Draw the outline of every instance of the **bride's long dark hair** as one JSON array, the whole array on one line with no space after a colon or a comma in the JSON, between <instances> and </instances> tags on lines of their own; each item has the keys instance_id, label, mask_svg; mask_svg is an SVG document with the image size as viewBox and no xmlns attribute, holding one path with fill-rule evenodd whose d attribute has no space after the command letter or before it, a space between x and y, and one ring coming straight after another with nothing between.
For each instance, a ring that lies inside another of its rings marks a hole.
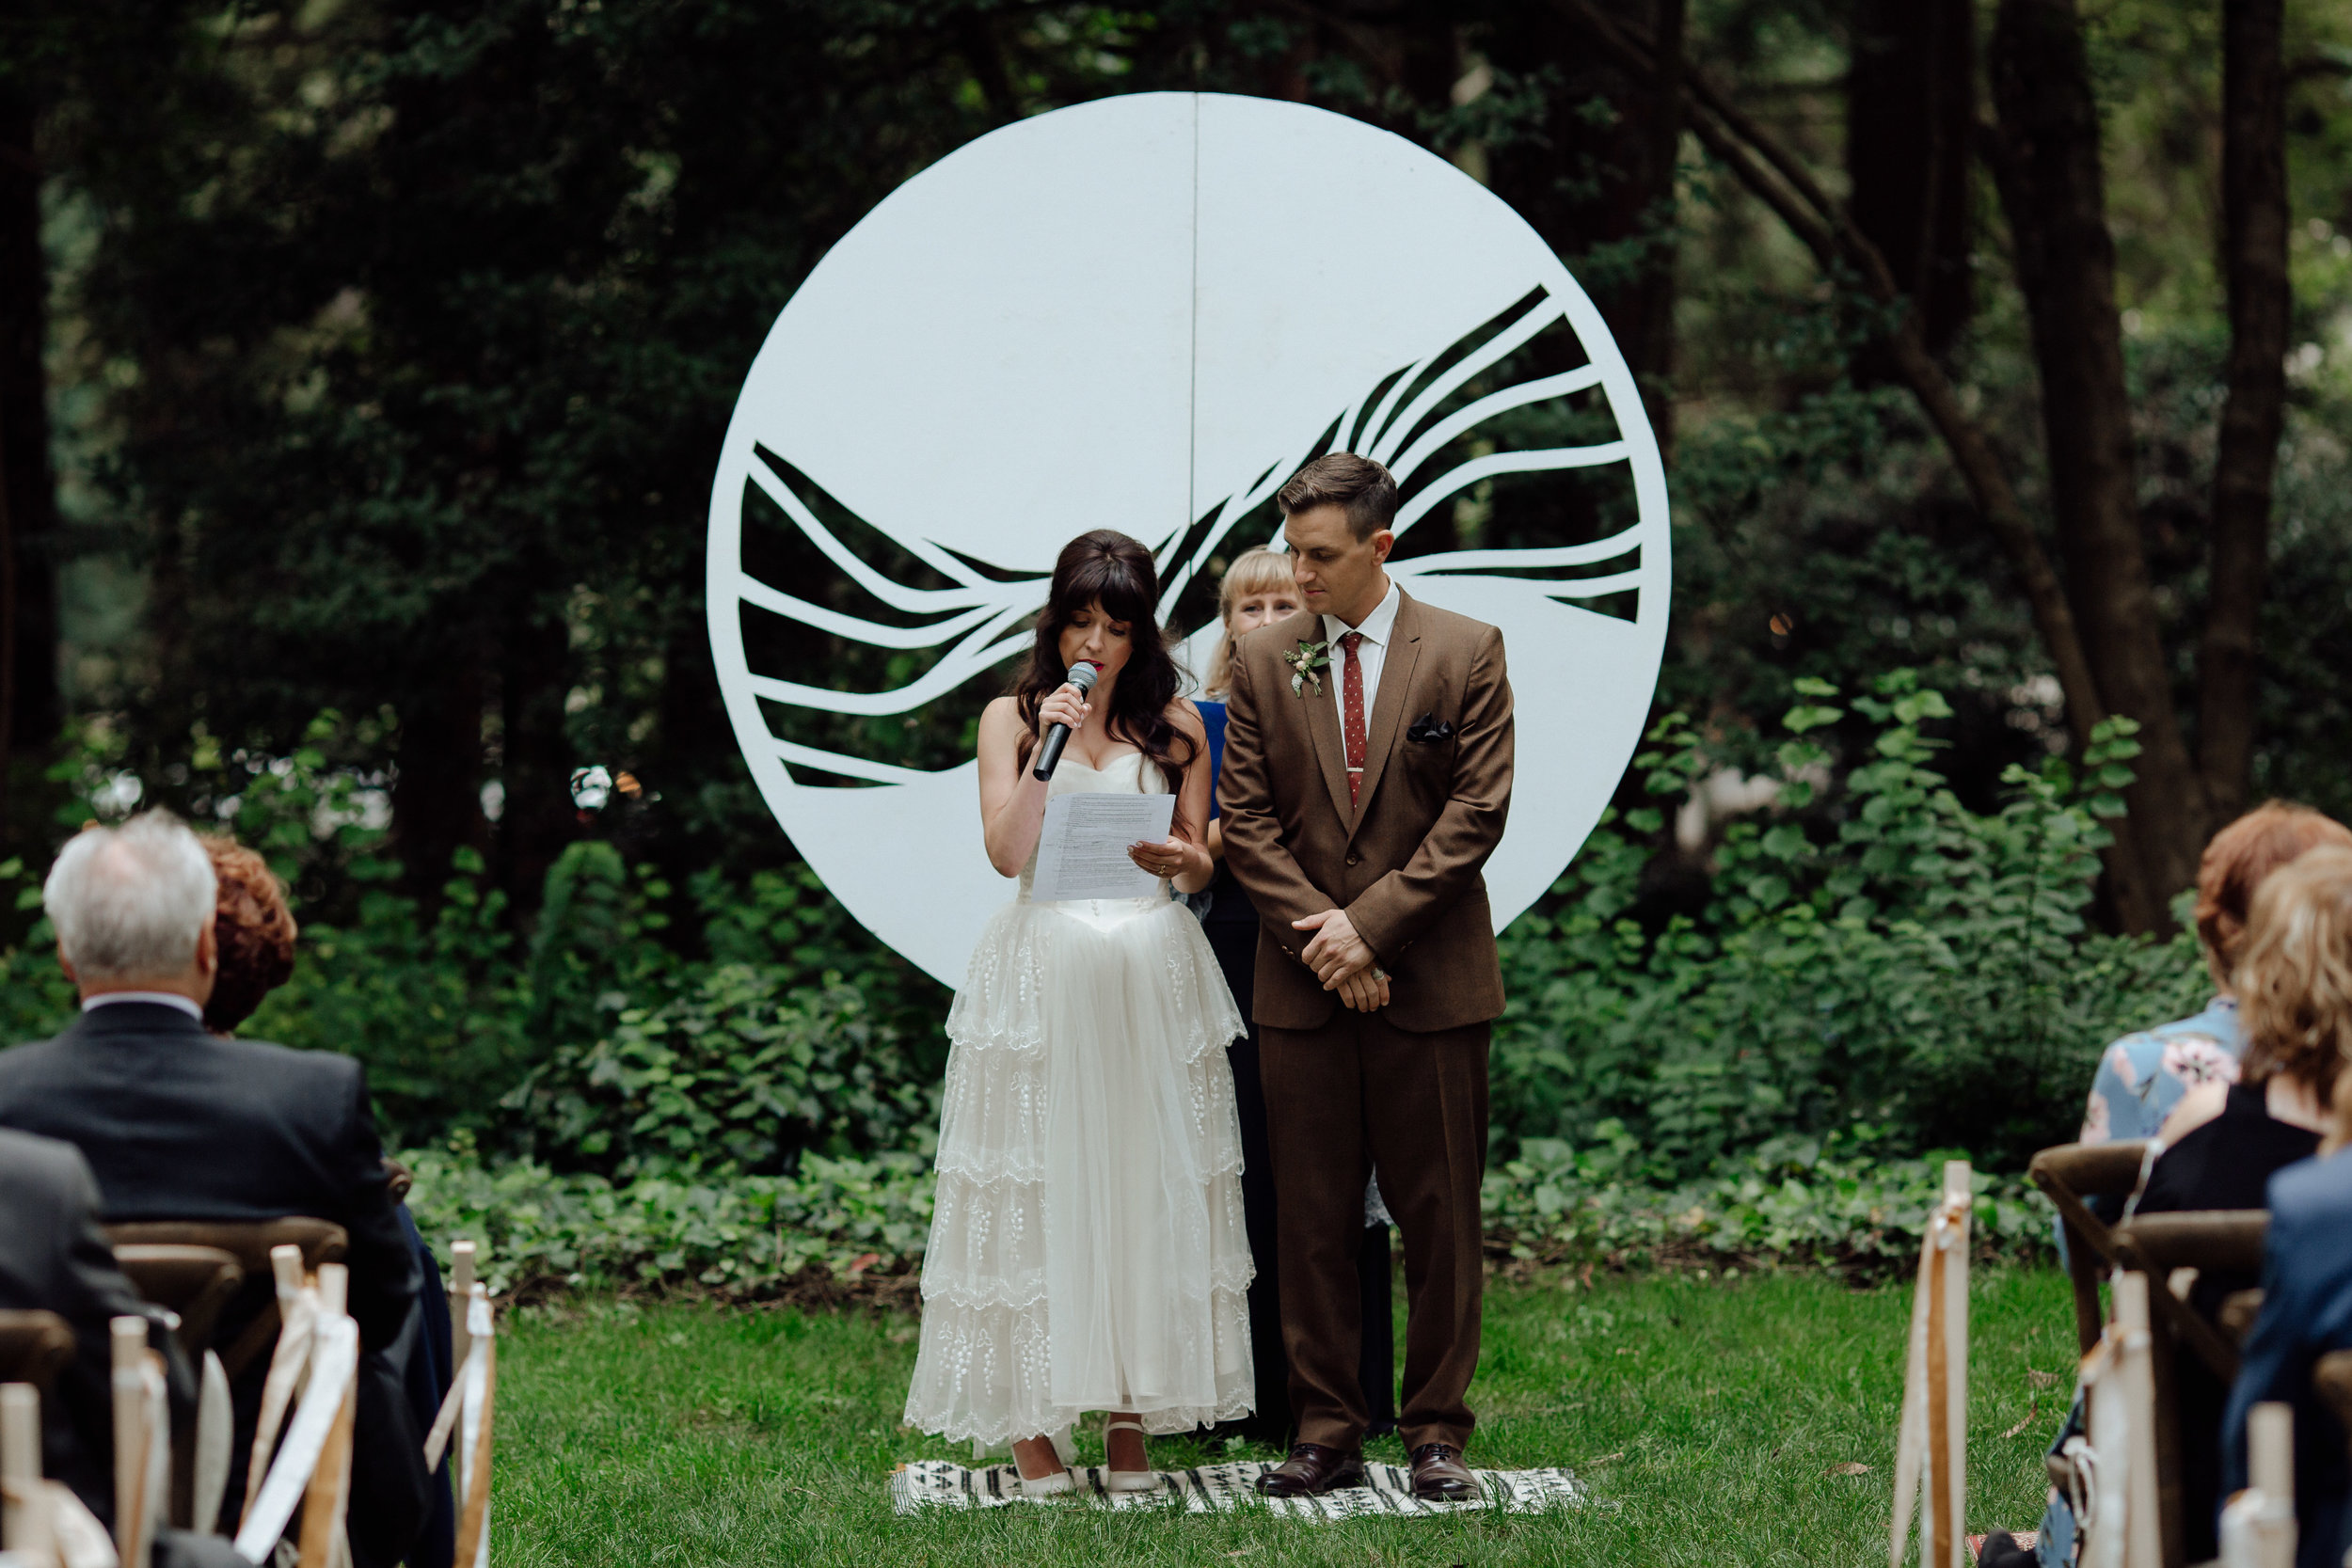
<instances>
[{"instance_id":1,"label":"bride's long dark hair","mask_svg":"<svg viewBox=\"0 0 2352 1568\"><path fill-rule=\"evenodd\" d=\"M1058 558L1030 657L1010 689L1025 730L1019 740L1019 759L1024 768L1036 741L1042 701L1066 681L1067 668L1060 657L1059 639L1076 614L1098 602L1109 619L1128 625L1132 651L1114 686L1110 710L1104 715L1105 734L1136 746L1148 763L1160 768L1170 792L1181 796L1184 773L1197 753L1198 744L1179 731L1167 715L1181 688L1181 676L1156 616L1159 587L1152 555L1140 542L1115 531L1098 530L1073 539ZM1179 811L1175 829L1197 842L1198 831Z\"/></svg>"}]
</instances>

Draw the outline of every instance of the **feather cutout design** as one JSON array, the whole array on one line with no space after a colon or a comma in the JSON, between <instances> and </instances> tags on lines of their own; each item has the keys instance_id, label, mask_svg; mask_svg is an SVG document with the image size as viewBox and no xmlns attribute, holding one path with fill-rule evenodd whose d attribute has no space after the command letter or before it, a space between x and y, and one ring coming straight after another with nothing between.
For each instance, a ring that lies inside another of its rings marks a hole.
<instances>
[{"instance_id":1,"label":"feather cutout design","mask_svg":"<svg viewBox=\"0 0 2352 1568\"><path fill-rule=\"evenodd\" d=\"M1405 496L1393 529L1401 538L1440 506L1493 477L1621 464L1629 455L1627 440L1512 450L1488 437L1499 417L1559 404L1602 385L1598 363L1512 382L1449 409L1457 394L1567 318L1562 301L1548 289L1537 289L1489 333L1490 323L1432 350L1368 388L1332 421L1228 497L1200 523L1150 542L1163 583L1163 611L1170 615L1216 557L1235 547L1234 529L1262 510L1302 464L1330 450L1356 451L1388 464ZM950 586L926 589L897 580L863 559L818 513L765 449L748 467L748 480L841 578L901 619L899 625L836 610L736 568L733 582L739 602L823 634L883 651L942 650L919 675L879 691L848 691L753 670L749 689L767 703L818 713L869 718L912 713L1021 655L1031 642L1030 623L1049 592L1046 575L999 576L915 533L896 533L899 547ZM1641 590L1639 524L1590 542L1532 549L1465 549L1391 560L1391 575L1406 580L1471 577L1515 585L1558 602L1596 599ZM788 766L870 784L909 784L937 774L770 736L775 754ZM1468 447L1471 452L1418 485L1416 478L1449 451ZM1563 578L1540 574L1618 562L1616 570Z\"/></svg>"}]
</instances>

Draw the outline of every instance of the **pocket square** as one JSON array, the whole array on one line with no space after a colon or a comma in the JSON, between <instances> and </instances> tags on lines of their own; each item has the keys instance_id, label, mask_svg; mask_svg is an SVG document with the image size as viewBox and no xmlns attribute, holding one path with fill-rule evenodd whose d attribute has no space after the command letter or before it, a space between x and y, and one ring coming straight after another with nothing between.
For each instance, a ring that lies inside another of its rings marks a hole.
<instances>
[{"instance_id":1,"label":"pocket square","mask_svg":"<svg viewBox=\"0 0 2352 1568\"><path fill-rule=\"evenodd\" d=\"M1454 738L1456 733L1455 727L1451 721L1438 720L1432 714L1425 714L1409 726L1406 736L1409 741L1423 744L1438 744Z\"/></svg>"}]
</instances>

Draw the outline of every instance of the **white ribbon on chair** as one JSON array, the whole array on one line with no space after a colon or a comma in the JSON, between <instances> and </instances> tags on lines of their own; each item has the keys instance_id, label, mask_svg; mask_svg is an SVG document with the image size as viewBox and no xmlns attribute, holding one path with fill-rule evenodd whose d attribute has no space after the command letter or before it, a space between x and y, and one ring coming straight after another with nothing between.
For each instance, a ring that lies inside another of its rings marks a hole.
<instances>
[{"instance_id":1,"label":"white ribbon on chair","mask_svg":"<svg viewBox=\"0 0 2352 1568\"><path fill-rule=\"evenodd\" d=\"M233 1435L233 1414L230 1390L223 1364L215 1352L208 1349L203 1355L195 1432L191 1526L199 1535L215 1534L227 1483Z\"/></svg>"},{"instance_id":2,"label":"white ribbon on chair","mask_svg":"<svg viewBox=\"0 0 2352 1568\"><path fill-rule=\"evenodd\" d=\"M464 1319L469 1347L466 1364L453 1394L463 1393L458 1422L459 1442L454 1468L460 1502L455 1560L460 1568L488 1568L488 1515L495 1367L494 1319L485 1288L474 1284Z\"/></svg>"},{"instance_id":3,"label":"white ribbon on chair","mask_svg":"<svg viewBox=\"0 0 2352 1568\"><path fill-rule=\"evenodd\" d=\"M349 1395L355 1386L359 1350L358 1325L345 1314L322 1317L312 1327L313 1346L306 1386L280 1449L246 1514L233 1547L247 1561L259 1564L268 1560L308 1489ZM275 1381L280 1369L274 1361L270 1376Z\"/></svg>"},{"instance_id":4,"label":"white ribbon on chair","mask_svg":"<svg viewBox=\"0 0 2352 1568\"><path fill-rule=\"evenodd\" d=\"M1964 1517L1970 1226L1973 1205L1970 1166L1956 1160L1944 1166L1944 1194L1931 1213L1923 1243L1907 1349L1904 1402L1899 1420L1894 1515L1890 1534L1890 1568L1901 1568L1915 1501L1918 1505L1919 1546L1922 1568L1964 1568L1966 1547L1961 1525Z\"/></svg>"},{"instance_id":5,"label":"white ribbon on chair","mask_svg":"<svg viewBox=\"0 0 2352 1568\"><path fill-rule=\"evenodd\" d=\"M290 1244L272 1248L272 1259L281 1327L266 1376L250 1458L243 1515L249 1518L264 1477L268 1474L285 1413L301 1390L311 1355L314 1327L320 1311L316 1287L303 1281L300 1249Z\"/></svg>"}]
</instances>

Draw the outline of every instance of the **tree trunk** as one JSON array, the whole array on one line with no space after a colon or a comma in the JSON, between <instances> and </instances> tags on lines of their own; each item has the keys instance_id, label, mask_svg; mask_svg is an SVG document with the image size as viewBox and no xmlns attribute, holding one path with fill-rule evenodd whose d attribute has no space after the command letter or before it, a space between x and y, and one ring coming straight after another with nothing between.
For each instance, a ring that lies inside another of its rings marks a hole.
<instances>
[{"instance_id":1,"label":"tree trunk","mask_svg":"<svg viewBox=\"0 0 2352 1568\"><path fill-rule=\"evenodd\" d=\"M1669 458L1673 451L1674 409L1671 383L1675 361L1675 320L1678 239L1677 178L1685 55L1685 0L1656 0L1653 55L1656 66L1648 103L1646 171L1649 187L1649 220L1656 233L1641 300L1641 331L1633 346L1634 365L1656 436Z\"/></svg>"},{"instance_id":2,"label":"tree trunk","mask_svg":"<svg viewBox=\"0 0 2352 1568\"><path fill-rule=\"evenodd\" d=\"M443 680L412 695L399 713L398 771L393 795L393 838L409 892L430 904L450 875L453 854L461 847L481 847L486 835L482 813L484 689L478 663L469 657L453 657Z\"/></svg>"},{"instance_id":3,"label":"tree trunk","mask_svg":"<svg viewBox=\"0 0 2352 1568\"><path fill-rule=\"evenodd\" d=\"M1971 0L1857 0L1847 96L1846 151L1852 221L1882 253L1898 287L1912 302L1928 352L1942 356L1971 315L1970 151L1975 121L1974 16Z\"/></svg>"},{"instance_id":4,"label":"tree trunk","mask_svg":"<svg viewBox=\"0 0 2352 1568\"><path fill-rule=\"evenodd\" d=\"M569 791L573 756L567 734L569 636L559 608L538 604L534 593L520 592L507 629L508 643L502 667L504 810L499 826L501 882L519 911L535 911L541 900L546 875L566 844L578 834L577 814Z\"/></svg>"},{"instance_id":5,"label":"tree trunk","mask_svg":"<svg viewBox=\"0 0 2352 1568\"><path fill-rule=\"evenodd\" d=\"M2223 0L2222 256L2232 335L2227 397L2218 430L2211 520L2210 596L2200 657L2199 752L2204 784L2215 826L2237 816L2247 805L2256 719L2257 626L2266 577L2272 484L2283 420L2285 355L2291 304L2288 256L2289 212L2284 152L2285 75L2281 49L2282 0Z\"/></svg>"},{"instance_id":6,"label":"tree trunk","mask_svg":"<svg viewBox=\"0 0 2352 1568\"><path fill-rule=\"evenodd\" d=\"M2115 293L2113 244L2106 222L2098 117L2074 0L2002 0L1994 32L1991 76L2000 124L1996 175L2010 225L2039 369L2053 509L2071 601L2105 706L2138 721L2142 751L2119 834L2132 869L2114 889L2122 921L2132 931L2167 928L2170 896L2193 883L2206 827L2205 790L2182 736L2140 531L2130 414Z\"/></svg>"},{"instance_id":7,"label":"tree trunk","mask_svg":"<svg viewBox=\"0 0 2352 1568\"><path fill-rule=\"evenodd\" d=\"M0 85L0 790L16 760L41 752L56 737L61 722L57 691L56 619L50 552L55 543L56 513L45 400L46 272L40 239L40 170L35 150L36 109L19 83Z\"/></svg>"}]
</instances>

